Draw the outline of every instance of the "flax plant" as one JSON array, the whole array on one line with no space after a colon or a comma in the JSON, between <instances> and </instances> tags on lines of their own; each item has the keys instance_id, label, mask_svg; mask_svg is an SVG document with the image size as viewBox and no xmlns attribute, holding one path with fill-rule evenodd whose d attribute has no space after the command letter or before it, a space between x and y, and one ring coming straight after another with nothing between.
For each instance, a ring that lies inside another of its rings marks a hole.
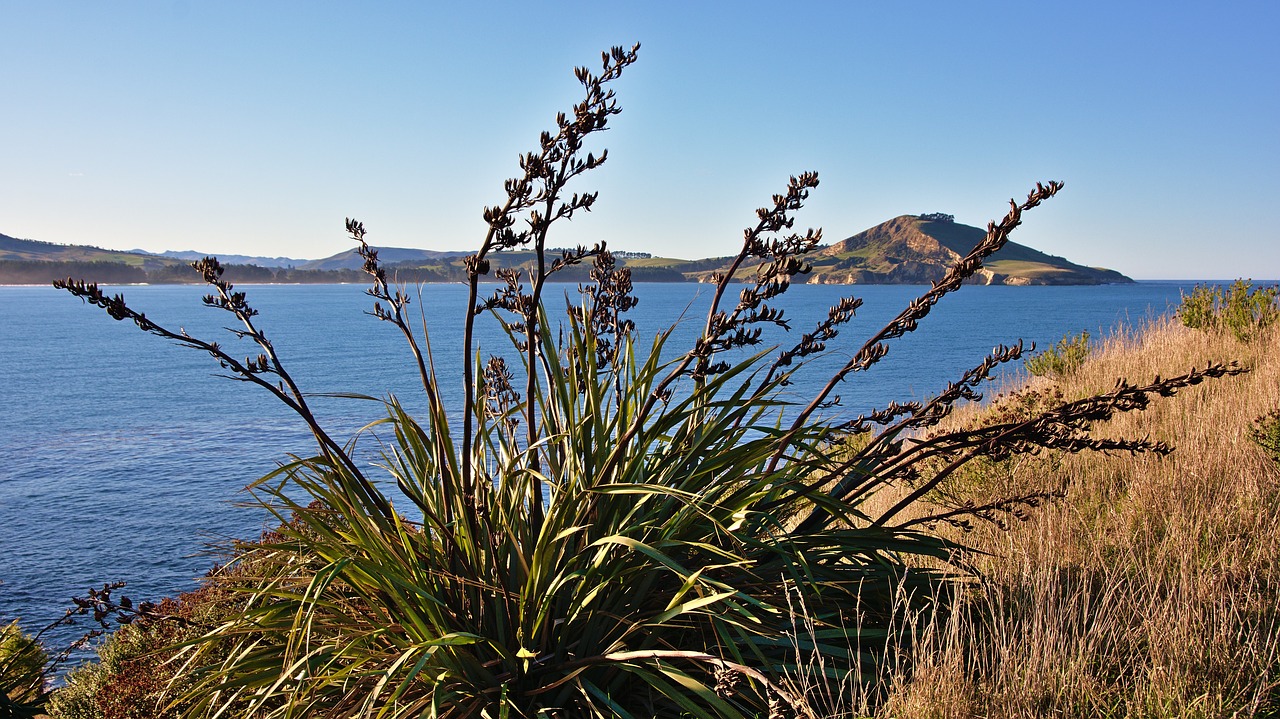
<instances>
[{"instance_id":1,"label":"flax plant","mask_svg":"<svg viewBox=\"0 0 1280 719\"><path fill-rule=\"evenodd\" d=\"M175 660L187 691L170 699L190 716L321 717L816 717L825 709L784 678L814 654L830 661L822 673L838 685L850 675L874 677L878 649L900 625L901 596L937 596L926 587L961 573L964 548L930 529L1028 502L1015 496L986 507L905 512L972 460L1040 449L1167 452L1161 443L1093 438L1090 425L1202 380L1241 371L1219 364L1063 405L1034 416L964 431L926 434L1001 364L1022 358L1022 346L1001 347L930 401L896 404L852 420L832 413L839 384L872 366L1007 241L1024 213L1060 191L1061 183L1039 184L939 281L854 351L807 406L790 406L779 391L837 338L861 303L849 296L794 342L776 344L765 332L790 330L789 319L771 302L809 268L803 257L821 241L821 231L793 232L795 215L819 181L816 173L797 174L744 231L742 248L713 283L711 307L692 346L673 348L671 328L642 345L625 313L634 305L629 278L603 245L553 253L546 242L552 226L591 209L597 194L569 191L574 181L607 160L585 148L620 110L610 86L636 59L637 47L603 53L602 71L576 70L585 95L519 162L521 174L504 183L505 197L484 211L487 235L466 262L469 290L460 360L464 401L460 423L450 420L429 339L408 320L410 293L391 284L359 220L346 221L372 278L373 316L404 334L428 401L425 415L411 416L394 396L384 399L387 417L371 429L384 439L381 465L399 490L389 497L365 473L370 471L320 427L243 295L222 279L216 259L195 263L214 290L205 303L235 315L261 353L238 361L221 345L167 330L92 284L68 280L58 285L155 335L210 353L232 377L260 385L296 411L315 436L318 454L289 462L254 484L256 497L287 523L279 538L242 551L239 562L256 570L217 577L243 596L243 609L185 646ZM562 319L553 318L543 295L559 269L591 261L592 281ZM522 361L484 360L473 328L491 318L503 324ZM525 269L491 272L501 283L490 297L480 293L495 252L529 250L536 259ZM907 488L900 501L872 512L869 500L885 487ZM850 431L870 434L857 452L837 451ZM806 610L805 636L795 638L797 602Z\"/></svg>"}]
</instances>

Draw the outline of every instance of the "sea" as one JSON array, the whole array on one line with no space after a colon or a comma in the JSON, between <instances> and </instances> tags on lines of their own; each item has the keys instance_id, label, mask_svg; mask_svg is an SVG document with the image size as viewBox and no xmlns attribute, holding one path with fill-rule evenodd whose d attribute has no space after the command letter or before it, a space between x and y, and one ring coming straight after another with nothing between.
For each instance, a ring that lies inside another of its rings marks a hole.
<instances>
[{"instance_id":1,"label":"sea","mask_svg":"<svg viewBox=\"0 0 1280 719\"><path fill-rule=\"evenodd\" d=\"M0 623L17 619L31 632L59 618L75 598L106 582L125 581L124 594L136 600L155 600L193 589L232 538L255 538L274 523L243 489L293 454L310 455L315 447L300 420L264 390L226 375L211 356L147 334L53 287L0 287ZM888 356L868 372L851 375L833 412L848 417L896 401L927 398L981 360L994 346L1022 341L1042 348L1084 330L1095 338L1143 324L1172 310L1195 281L1150 281L1127 285L1052 287L965 286L933 308L916 332L890 343ZM384 414L380 402L322 395L352 393L378 397L396 396L412 413L425 405L413 360L396 328L367 314L373 302L359 285L267 285L240 287L259 314L255 319L333 436L344 440ZM828 345L828 357L801 372L786 397L805 404L833 366L841 363L927 287L796 285L781 300L791 331L766 332L762 346L790 345L848 294L864 299L855 319ZM259 349L233 335L234 316L201 304L206 288L191 286L108 287L160 325L221 343L235 356L256 356ZM675 325L667 353L683 351L700 331L712 293L706 284L642 284L635 286L639 304L632 312L637 346L648 348L657 334ZM459 409L465 286L425 285L408 309L416 325L425 325L446 403ZM480 352L511 355L510 342L494 317L478 317ZM580 303L577 285L550 285L545 295L552 310ZM44 636L49 646L58 649L91 627L61 625ZM364 436L362 460L373 462L377 436Z\"/></svg>"}]
</instances>

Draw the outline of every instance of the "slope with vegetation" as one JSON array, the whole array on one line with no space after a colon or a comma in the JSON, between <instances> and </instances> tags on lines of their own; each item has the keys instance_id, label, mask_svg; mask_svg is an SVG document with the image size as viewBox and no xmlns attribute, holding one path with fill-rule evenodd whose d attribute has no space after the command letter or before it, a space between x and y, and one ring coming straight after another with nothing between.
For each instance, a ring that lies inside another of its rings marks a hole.
<instances>
[{"instance_id":1,"label":"slope with vegetation","mask_svg":"<svg viewBox=\"0 0 1280 719\"><path fill-rule=\"evenodd\" d=\"M861 283L928 283L941 278L948 267L964 255L985 234L984 230L955 222L949 215L934 213L920 216L904 215L863 231L820 251L813 261L814 270L809 281L832 284ZM1035 285L1048 284L1084 285L1133 282L1116 271L1081 266L1011 241L985 263L972 281L983 284Z\"/></svg>"},{"instance_id":2,"label":"slope with vegetation","mask_svg":"<svg viewBox=\"0 0 1280 719\"><path fill-rule=\"evenodd\" d=\"M116 251L81 245L66 245L27 239L20 239L0 234L0 260L39 262L93 262L116 263L137 267L141 267L151 262L156 265L163 264L161 260L152 260L152 256L141 253Z\"/></svg>"},{"instance_id":3,"label":"slope with vegetation","mask_svg":"<svg viewBox=\"0 0 1280 719\"><path fill-rule=\"evenodd\" d=\"M895 218L809 255L810 269L804 281L827 284L925 284L942 279L946 271L985 236L984 230L954 222L950 215L936 213ZM0 284L34 284L70 276L83 277L101 283L199 283L200 277L172 258L190 253L139 256L10 239L9 248L0 243ZM1083 285L1133 282L1114 270L1085 267L1010 241L968 281L983 284L1032 285ZM355 249L288 267L224 262L230 281L241 282L359 282L363 260ZM466 252L378 247L382 263L396 282L467 282ZM631 272L633 282L711 282L730 269L734 257L684 260L618 252L614 261ZM536 269L536 253L516 248L491 255L493 269L518 269L527 274ZM590 270L584 266L565 266L558 281L588 282ZM43 247L64 248L64 253L45 256L29 250ZM60 260L54 263L48 257L83 256L94 262Z\"/></svg>"},{"instance_id":4,"label":"slope with vegetation","mask_svg":"<svg viewBox=\"0 0 1280 719\"><path fill-rule=\"evenodd\" d=\"M953 613L918 616L913 645L898 648L912 662L887 671L876 715L903 717L1272 717L1280 714L1280 456L1269 442L1280 436L1280 335L1271 324L1280 311L1273 300L1243 342L1223 326L1194 330L1171 316L1107 339L1082 363L1011 389L988 408L960 413L945 426L1014 419L1106 390L1120 377L1166 376L1210 358L1234 357L1251 372L1200 386L1142 412L1121 416L1099 428L1100 437L1145 436L1175 448L1169 456L1069 454L1058 451L979 464L940 487L933 501L947 506L984 505L993 497L1016 495L1053 497L1039 508L1016 514L992 512L983 521L940 527L950 538L974 548L978 577Z\"/></svg>"}]
</instances>

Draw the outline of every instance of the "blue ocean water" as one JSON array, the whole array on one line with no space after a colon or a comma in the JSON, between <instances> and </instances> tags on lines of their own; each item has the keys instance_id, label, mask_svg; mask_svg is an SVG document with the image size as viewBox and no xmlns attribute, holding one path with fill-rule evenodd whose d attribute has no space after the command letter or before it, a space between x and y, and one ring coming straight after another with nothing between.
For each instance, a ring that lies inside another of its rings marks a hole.
<instances>
[{"instance_id":1,"label":"blue ocean water","mask_svg":"<svg viewBox=\"0 0 1280 719\"><path fill-rule=\"evenodd\" d=\"M134 599L154 599L188 590L216 559L205 550L210 543L254 537L271 523L261 510L241 506L244 486L270 470L289 453L308 454L315 448L299 420L259 388L216 376L221 371L209 355L166 343L50 287L0 287L0 406L0 622L18 617L30 629L54 620L91 586L122 579ZM977 362L997 344L1023 340L1046 347L1067 334L1087 330L1096 337L1167 312L1194 282L1146 282L1102 287L966 287L943 300L913 334L893 342L887 359L840 390L844 411L853 414L888 403L930 395ZM305 392L395 393L411 410L423 404L414 367L397 331L365 314L372 302L357 285L245 286L265 332ZM914 286L801 286L784 297L794 336L774 340L789 345L843 295L854 294L866 301L856 318L830 346L833 363L845 359L925 288ZM235 353L256 356L258 350L221 329L235 318L200 305L205 288L184 286L119 287L132 306L160 324L221 342ZM640 304L632 313L640 345L684 316L672 346L683 349L698 331L711 294L704 285L643 284L636 287ZM465 287L429 284L420 302L442 382L458 374ZM313 403L322 421L340 440L382 414L377 403L317 397ZM505 348L507 340L491 317L480 317L482 349ZM797 401L806 401L821 383L815 375L790 387ZM576 303L576 286L550 287L553 307L562 295ZM52 645L71 640L84 628L70 627L51 634ZM459 386L445 386L446 402L460 403Z\"/></svg>"}]
</instances>

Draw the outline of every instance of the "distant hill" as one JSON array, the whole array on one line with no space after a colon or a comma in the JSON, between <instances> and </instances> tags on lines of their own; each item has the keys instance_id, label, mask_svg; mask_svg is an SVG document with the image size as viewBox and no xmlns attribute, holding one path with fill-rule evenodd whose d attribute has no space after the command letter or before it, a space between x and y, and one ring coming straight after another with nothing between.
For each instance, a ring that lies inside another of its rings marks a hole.
<instances>
[{"instance_id":1,"label":"distant hill","mask_svg":"<svg viewBox=\"0 0 1280 719\"><path fill-rule=\"evenodd\" d=\"M378 247L379 259L388 270L402 281L464 282L466 278L464 260L472 252L426 250L406 248ZM633 282L681 282L691 280L680 269L698 262L651 257L643 253L618 252L615 256L618 264L632 269ZM300 266L301 270L329 271L361 269L364 263L354 248L324 259L308 262ZM489 258L492 268L532 267L537 260L534 252L514 250L491 254ZM589 281L590 261L566 268L555 275L558 281L573 282ZM549 250L546 257L550 260L560 256L560 252ZM491 274L487 279L491 281L497 279Z\"/></svg>"},{"instance_id":2,"label":"distant hill","mask_svg":"<svg viewBox=\"0 0 1280 719\"><path fill-rule=\"evenodd\" d=\"M150 264L157 266L173 263L145 253L108 250L84 245L65 245L35 240L16 238L0 233L0 259L7 260L59 262L115 262L140 267Z\"/></svg>"},{"instance_id":3,"label":"distant hill","mask_svg":"<svg viewBox=\"0 0 1280 719\"><path fill-rule=\"evenodd\" d=\"M458 260L472 253L464 251L441 251L390 247L376 248L379 254L379 260L384 264L415 264L427 265L447 263L451 260ZM299 261L297 268L305 270L321 270L362 269L363 261L354 247L329 257L317 260Z\"/></svg>"},{"instance_id":4,"label":"distant hill","mask_svg":"<svg viewBox=\"0 0 1280 719\"><path fill-rule=\"evenodd\" d=\"M957 223L948 214L899 216L808 255L814 271L796 281L827 284L924 284L940 279L949 268L985 236L985 230ZM22 240L0 234L0 283L44 283L50 277L80 276L99 282L196 282L186 262L208 254L196 251L170 251L158 254L110 251L92 247ZM1011 241L990 259L973 281L985 284L1029 285L1036 284L1088 285L1133 282L1130 278L1112 270L1082 266ZM354 248L319 260L233 255L219 256L228 268L228 278L238 282L363 282L362 260ZM381 261L394 277L403 282L456 282L466 280L463 260L470 252L377 247ZM617 252L618 264L630 268L635 282L707 281L713 274L726 270L732 258L680 259L653 257L643 253ZM492 267L531 267L536 255L527 251L509 251L490 255ZM556 278L568 282L588 281L589 263L564 269Z\"/></svg>"},{"instance_id":5,"label":"distant hill","mask_svg":"<svg viewBox=\"0 0 1280 719\"><path fill-rule=\"evenodd\" d=\"M814 268L807 281L828 284L876 283L883 284L921 284L939 280L952 264L970 251L986 234L985 230L955 222L945 215L903 215L877 225L821 250L810 258ZM1133 280L1113 270L1083 266L1011 241L987 260L975 281L984 284L1030 285L1083 285L1129 283Z\"/></svg>"},{"instance_id":6,"label":"distant hill","mask_svg":"<svg viewBox=\"0 0 1280 719\"><path fill-rule=\"evenodd\" d=\"M27 239L19 239L0 233L0 284L48 285L52 281L70 277L103 284L194 284L202 281L199 275L189 267L187 257L200 258L209 253L183 252L155 254L138 251L123 252L82 245L65 245ZM249 263L237 263L242 259L263 259L231 255L224 258L227 280L239 283L256 283L363 282L368 278L360 271L302 272L285 267L264 267Z\"/></svg>"},{"instance_id":7,"label":"distant hill","mask_svg":"<svg viewBox=\"0 0 1280 719\"><path fill-rule=\"evenodd\" d=\"M292 268L301 266L310 261L303 259L297 259L285 257L270 257L227 254L228 255L217 255L220 262L236 264L275 268ZM140 250L133 250L129 252L189 262L202 259L211 253L188 250L189 251L175 251L171 250L158 253L153 253Z\"/></svg>"}]
</instances>

